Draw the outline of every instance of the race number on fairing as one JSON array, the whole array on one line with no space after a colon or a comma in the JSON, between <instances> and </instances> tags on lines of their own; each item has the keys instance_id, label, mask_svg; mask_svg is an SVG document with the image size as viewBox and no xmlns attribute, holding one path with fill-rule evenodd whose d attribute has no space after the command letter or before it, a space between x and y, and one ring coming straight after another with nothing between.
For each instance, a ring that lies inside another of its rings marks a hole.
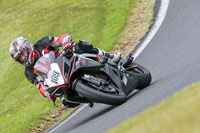
<instances>
[{"instance_id":1,"label":"race number on fairing","mask_svg":"<svg viewBox=\"0 0 200 133\"><path fill-rule=\"evenodd\" d=\"M60 75L60 73L56 71L53 71L52 75L51 76L51 81L56 84L58 84L58 79Z\"/></svg>"},{"instance_id":2,"label":"race number on fairing","mask_svg":"<svg viewBox=\"0 0 200 133\"><path fill-rule=\"evenodd\" d=\"M51 67L50 71L52 71L51 75L49 75L47 79L45 81L49 87L58 86L59 85L63 85L64 83L64 79L62 75L59 67L57 63L53 63L52 65L51 63Z\"/></svg>"}]
</instances>

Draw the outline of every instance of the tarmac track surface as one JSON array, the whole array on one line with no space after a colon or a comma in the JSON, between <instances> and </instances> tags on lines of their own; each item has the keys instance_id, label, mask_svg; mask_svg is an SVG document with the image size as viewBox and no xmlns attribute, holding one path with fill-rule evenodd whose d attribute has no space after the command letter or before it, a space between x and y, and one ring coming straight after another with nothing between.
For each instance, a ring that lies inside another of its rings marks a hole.
<instances>
[{"instance_id":1,"label":"tarmac track surface","mask_svg":"<svg viewBox=\"0 0 200 133\"><path fill-rule=\"evenodd\" d=\"M150 86L139 92L134 92L125 103L120 106L116 107L100 104L95 104L93 108L88 107L87 105L83 105L76 109L76 114L71 115L59 125L49 132L62 133L101 133L106 131L110 128L119 124L119 123L132 117L152 106L159 103L170 96L197 81L200 79L200 9L200 0L170 0L168 10L164 21L154 37L147 46L137 58L136 62L144 66L149 69L152 75L152 83Z\"/></svg>"}]
</instances>

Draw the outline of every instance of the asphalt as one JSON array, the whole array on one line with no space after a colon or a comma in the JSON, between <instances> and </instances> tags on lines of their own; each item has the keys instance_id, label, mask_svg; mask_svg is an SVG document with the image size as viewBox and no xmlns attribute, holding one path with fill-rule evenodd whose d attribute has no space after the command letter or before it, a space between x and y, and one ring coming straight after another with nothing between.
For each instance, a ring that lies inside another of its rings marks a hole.
<instances>
[{"instance_id":1,"label":"asphalt","mask_svg":"<svg viewBox=\"0 0 200 133\"><path fill-rule=\"evenodd\" d=\"M165 19L163 23L154 37L148 45L135 61L149 69L152 75L152 83L150 86L139 92L134 92L129 98L126 103L116 107L100 104L95 104L94 108L87 107L85 108L70 120L65 123L61 123L63 125L53 132L60 133L100 133L104 132L114 126L118 125L119 123L132 117L152 106L159 103L165 99L173 95L184 88L199 80L200 80L200 35L200 7L199 9L200 1L198 0L170 0L169 7Z\"/></svg>"}]
</instances>

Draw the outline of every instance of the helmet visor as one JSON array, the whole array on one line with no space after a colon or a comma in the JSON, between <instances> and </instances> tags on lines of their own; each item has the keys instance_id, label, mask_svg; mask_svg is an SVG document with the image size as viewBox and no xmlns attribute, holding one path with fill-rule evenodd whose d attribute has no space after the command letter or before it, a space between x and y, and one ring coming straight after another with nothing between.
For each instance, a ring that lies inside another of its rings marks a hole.
<instances>
[{"instance_id":1,"label":"helmet visor","mask_svg":"<svg viewBox=\"0 0 200 133\"><path fill-rule=\"evenodd\" d=\"M21 52L16 54L14 57L16 60L17 61L21 64L24 65L27 63L28 59L28 52L24 50Z\"/></svg>"}]
</instances>

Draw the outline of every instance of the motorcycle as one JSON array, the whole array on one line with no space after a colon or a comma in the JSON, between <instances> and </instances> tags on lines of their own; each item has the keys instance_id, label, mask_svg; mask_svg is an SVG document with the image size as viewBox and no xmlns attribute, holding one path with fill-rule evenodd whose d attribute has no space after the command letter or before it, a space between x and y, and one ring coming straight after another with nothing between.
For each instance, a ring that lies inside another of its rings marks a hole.
<instances>
[{"instance_id":1,"label":"motorcycle","mask_svg":"<svg viewBox=\"0 0 200 133\"><path fill-rule=\"evenodd\" d=\"M111 62L108 58L95 54L88 53L78 54L73 52L73 46L71 47L65 47L58 57L56 59L54 52L50 52L50 53L43 56L37 61L34 67L34 71L41 81L48 87L47 91L51 94L51 97L60 97L61 101L64 105L68 105L68 107L73 107L77 106L82 103L89 103L90 107L92 107L94 103L102 103L112 105L119 105L125 102L128 96L133 90L137 89L141 90L146 87L151 83L151 74L147 69L140 65L134 62L131 54L126 57L122 57L118 63Z\"/></svg>"}]
</instances>

